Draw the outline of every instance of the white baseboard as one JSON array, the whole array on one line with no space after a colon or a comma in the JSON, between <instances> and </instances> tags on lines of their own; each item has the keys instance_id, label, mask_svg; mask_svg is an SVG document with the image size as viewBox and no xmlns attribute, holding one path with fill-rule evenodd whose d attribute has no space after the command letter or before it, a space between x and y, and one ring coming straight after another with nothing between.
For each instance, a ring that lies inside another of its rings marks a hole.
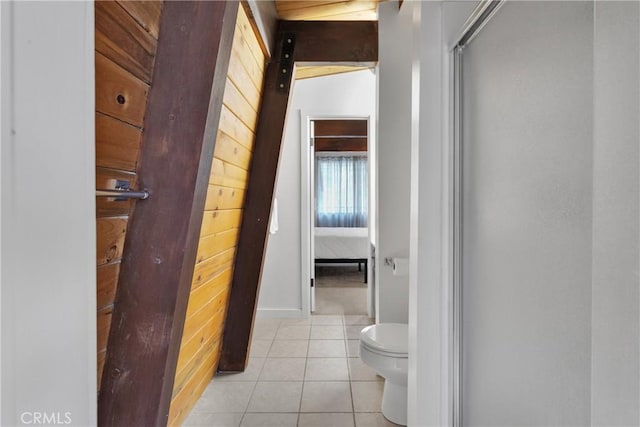
<instances>
[{"instance_id":1,"label":"white baseboard","mask_svg":"<svg viewBox=\"0 0 640 427\"><path fill-rule=\"evenodd\" d=\"M258 308L256 315L257 318L304 318L303 314L301 309L278 309Z\"/></svg>"}]
</instances>

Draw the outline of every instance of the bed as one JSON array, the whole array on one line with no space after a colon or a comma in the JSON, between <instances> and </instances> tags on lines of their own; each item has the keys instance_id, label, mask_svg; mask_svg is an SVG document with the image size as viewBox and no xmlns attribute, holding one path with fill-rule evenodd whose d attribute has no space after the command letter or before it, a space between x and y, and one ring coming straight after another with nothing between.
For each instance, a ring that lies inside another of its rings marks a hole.
<instances>
[{"instance_id":1,"label":"bed","mask_svg":"<svg viewBox=\"0 0 640 427\"><path fill-rule=\"evenodd\" d=\"M367 270L370 247L368 233L368 228L349 228L339 227L335 228L319 227L315 227L315 262L319 264L324 263L357 263L360 271L364 267L364 282L367 283Z\"/></svg>"}]
</instances>

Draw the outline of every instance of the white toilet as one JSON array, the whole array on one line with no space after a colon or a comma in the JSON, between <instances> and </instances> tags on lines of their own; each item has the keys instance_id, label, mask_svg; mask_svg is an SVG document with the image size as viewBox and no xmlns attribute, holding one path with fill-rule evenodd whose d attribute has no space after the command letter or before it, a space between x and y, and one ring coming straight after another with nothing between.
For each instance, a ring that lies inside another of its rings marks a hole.
<instances>
[{"instance_id":1,"label":"white toilet","mask_svg":"<svg viewBox=\"0 0 640 427\"><path fill-rule=\"evenodd\" d=\"M384 389L381 409L384 416L393 423L407 425L407 391L408 369L408 324L382 323L364 328L360 335L360 359L385 379Z\"/></svg>"}]
</instances>

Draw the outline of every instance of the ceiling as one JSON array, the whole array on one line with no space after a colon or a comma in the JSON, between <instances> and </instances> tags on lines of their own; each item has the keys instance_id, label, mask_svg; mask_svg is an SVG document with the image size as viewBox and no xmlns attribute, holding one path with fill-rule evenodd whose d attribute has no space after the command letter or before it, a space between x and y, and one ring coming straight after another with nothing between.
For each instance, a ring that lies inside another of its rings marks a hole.
<instances>
[{"instance_id":1,"label":"ceiling","mask_svg":"<svg viewBox=\"0 0 640 427\"><path fill-rule=\"evenodd\" d=\"M323 66L296 66L295 78L298 80L306 79L316 77L331 75L363 70L370 69L374 67L356 66L332 65L327 65Z\"/></svg>"},{"instance_id":2,"label":"ceiling","mask_svg":"<svg viewBox=\"0 0 640 427\"><path fill-rule=\"evenodd\" d=\"M333 21L348 20L378 20L377 11L378 0L344 0L340 1L336 0L275 0L275 5L280 19L287 20L329 20Z\"/></svg>"},{"instance_id":3,"label":"ceiling","mask_svg":"<svg viewBox=\"0 0 640 427\"><path fill-rule=\"evenodd\" d=\"M340 21L363 20L378 20L377 7L380 0L298 0L275 0L275 5L279 18L285 20L319 20ZM329 65L325 66L296 66L296 79L303 79L362 70L370 67Z\"/></svg>"}]
</instances>

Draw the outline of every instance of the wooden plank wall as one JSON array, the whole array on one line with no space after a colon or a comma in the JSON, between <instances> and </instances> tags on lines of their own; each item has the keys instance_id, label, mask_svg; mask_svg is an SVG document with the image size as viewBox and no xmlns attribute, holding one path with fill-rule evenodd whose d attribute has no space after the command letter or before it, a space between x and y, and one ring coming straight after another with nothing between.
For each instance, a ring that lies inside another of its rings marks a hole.
<instances>
[{"instance_id":1,"label":"wooden plank wall","mask_svg":"<svg viewBox=\"0 0 640 427\"><path fill-rule=\"evenodd\" d=\"M97 1L95 6L96 128L96 187L102 189L113 189L117 180L129 180L131 188L137 188L136 175L144 118L156 51L162 5L162 1ZM97 316L98 390L101 383L121 260L126 237L128 220L135 207L135 202L117 202L110 199L97 198Z\"/></svg>"},{"instance_id":2,"label":"wooden plank wall","mask_svg":"<svg viewBox=\"0 0 640 427\"><path fill-rule=\"evenodd\" d=\"M279 21L274 44L274 56L268 64L265 74L265 83L254 152L257 161L252 162L249 176L250 184L244 209L228 312L225 325L222 354L219 364L220 371L235 372L244 371L247 365L250 342L268 233L268 226L287 111L291 88L290 84L291 72L288 67L298 62L319 63L323 62L362 63L373 66L378 60L378 23L374 21L345 22L327 21Z\"/></svg>"},{"instance_id":3,"label":"wooden plank wall","mask_svg":"<svg viewBox=\"0 0 640 427\"><path fill-rule=\"evenodd\" d=\"M238 14L224 96L222 112L217 136L194 273L178 360L168 425L180 425L209 383L217 368L229 293L233 275L233 269L253 147L258 114L260 105L266 58L258 38L242 6Z\"/></svg>"}]
</instances>

